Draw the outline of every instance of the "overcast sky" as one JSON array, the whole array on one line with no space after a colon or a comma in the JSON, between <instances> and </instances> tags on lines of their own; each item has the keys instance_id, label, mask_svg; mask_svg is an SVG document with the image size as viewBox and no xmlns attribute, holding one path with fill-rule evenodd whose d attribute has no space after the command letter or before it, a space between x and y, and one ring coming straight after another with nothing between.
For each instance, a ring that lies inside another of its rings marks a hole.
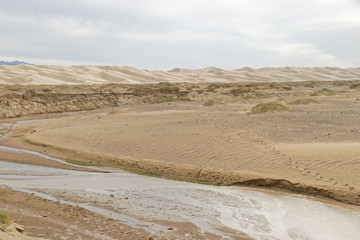
<instances>
[{"instance_id":1,"label":"overcast sky","mask_svg":"<svg viewBox=\"0 0 360 240\"><path fill-rule=\"evenodd\" d=\"M360 67L360 0L173 0L0 0L0 60L14 60L27 61L37 64L60 65L88 64L105 65L125 65L143 68L168 70L177 67L194 69L212 66L228 69L233 69L247 66L256 68L271 66L303 66L307 67L320 66Z\"/></svg>"}]
</instances>

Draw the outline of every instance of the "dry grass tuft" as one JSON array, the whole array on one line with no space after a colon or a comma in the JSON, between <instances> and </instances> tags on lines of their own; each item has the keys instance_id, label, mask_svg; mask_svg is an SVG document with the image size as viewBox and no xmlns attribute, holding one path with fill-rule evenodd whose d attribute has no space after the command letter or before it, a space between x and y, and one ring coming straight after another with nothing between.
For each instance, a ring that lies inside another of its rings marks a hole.
<instances>
[{"instance_id":1,"label":"dry grass tuft","mask_svg":"<svg viewBox=\"0 0 360 240\"><path fill-rule=\"evenodd\" d=\"M247 100L253 99L257 99L268 98L269 96L265 94L261 93L257 93L254 95L250 94L244 95L243 94L242 99Z\"/></svg>"}]
</instances>

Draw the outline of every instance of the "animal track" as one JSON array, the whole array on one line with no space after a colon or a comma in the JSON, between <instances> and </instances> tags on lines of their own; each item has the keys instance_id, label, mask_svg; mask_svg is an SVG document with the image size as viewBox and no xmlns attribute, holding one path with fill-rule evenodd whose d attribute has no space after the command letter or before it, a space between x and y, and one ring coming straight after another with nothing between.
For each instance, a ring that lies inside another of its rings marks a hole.
<instances>
[{"instance_id":1,"label":"animal track","mask_svg":"<svg viewBox=\"0 0 360 240\"><path fill-rule=\"evenodd\" d=\"M327 179L324 175L323 177L319 172L314 172L310 169L307 167L302 167L301 164L277 149L270 143L263 140L259 140L258 142L262 143L266 149L273 152L274 153L283 159L290 165L291 165L293 169L297 170L301 174L304 176L314 177L317 181L322 181L334 185L332 186L339 185L339 182L334 179L333 177L328 177ZM352 186L349 186L349 184L344 184L343 186L348 188L348 189L352 191L356 188ZM261 137L260 135L259 138Z\"/></svg>"}]
</instances>

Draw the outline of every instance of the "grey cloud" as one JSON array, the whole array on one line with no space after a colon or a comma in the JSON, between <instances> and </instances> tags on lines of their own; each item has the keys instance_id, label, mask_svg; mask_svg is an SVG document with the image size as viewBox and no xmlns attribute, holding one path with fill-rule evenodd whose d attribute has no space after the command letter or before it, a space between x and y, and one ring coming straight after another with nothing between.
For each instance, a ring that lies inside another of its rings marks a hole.
<instances>
[{"instance_id":1,"label":"grey cloud","mask_svg":"<svg viewBox=\"0 0 360 240\"><path fill-rule=\"evenodd\" d=\"M48 64L55 64L69 61L99 64L130 65L139 67L168 69L175 67L197 68L211 66L234 68L245 66L257 67L290 65L295 66L331 65L352 66L359 65L360 48L358 44L360 37L359 31L360 21L356 14L360 7L355 1L347 0L332 1L331 5L323 1L300 0L296 1L275 0L270 2L265 0L243 1L212 1L118 0L97 0L59 1L37 0L28 1L14 0L0 0L0 30L2 34L0 41L0 51L2 56L22 60L21 58L33 59L34 63L43 59L54 59ZM346 15L351 10L351 15Z\"/></svg>"}]
</instances>

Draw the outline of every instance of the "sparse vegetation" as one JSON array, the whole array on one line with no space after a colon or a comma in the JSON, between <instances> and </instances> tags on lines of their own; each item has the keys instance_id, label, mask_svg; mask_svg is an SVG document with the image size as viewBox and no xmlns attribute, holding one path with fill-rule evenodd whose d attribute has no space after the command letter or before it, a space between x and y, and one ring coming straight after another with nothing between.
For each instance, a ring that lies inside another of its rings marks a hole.
<instances>
[{"instance_id":1,"label":"sparse vegetation","mask_svg":"<svg viewBox=\"0 0 360 240\"><path fill-rule=\"evenodd\" d=\"M233 86L233 84L231 83L212 83L210 84L205 88L209 90L214 90L220 88L229 88Z\"/></svg>"},{"instance_id":2,"label":"sparse vegetation","mask_svg":"<svg viewBox=\"0 0 360 240\"><path fill-rule=\"evenodd\" d=\"M291 111L289 110L291 109L286 106L277 102L269 102L267 103L263 103L259 104L251 109L251 114L256 114L268 112L286 111Z\"/></svg>"},{"instance_id":3,"label":"sparse vegetation","mask_svg":"<svg viewBox=\"0 0 360 240\"><path fill-rule=\"evenodd\" d=\"M334 91L327 88L324 88L320 90L313 93L312 96L331 96L336 95L336 91L335 93Z\"/></svg>"},{"instance_id":4,"label":"sparse vegetation","mask_svg":"<svg viewBox=\"0 0 360 240\"><path fill-rule=\"evenodd\" d=\"M352 85L348 87L351 89L356 89L360 88L360 84L358 83L354 84L352 84Z\"/></svg>"},{"instance_id":5,"label":"sparse vegetation","mask_svg":"<svg viewBox=\"0 0 360 240\"><path fill-rule=\"evenodd\" d=\"M248 94L243 96L242 95L242 99L247 100L254 99L256 98L252 95Z\"/></svg>"},{"instance_id":6,"label":"sparse vegetation","mask_svg":"<svg viewBox=\"0 0 360 240\"><path fill-rule=\"evenodd\" d=\"M268 98L269 97L265 94L261 93L257 93L254 95L248 94L241 97L245 100L256 99Z\"/></svg>"},{"instance_id":7,"label":"sparse vegetation","mask_svg":"<svg viewBox=\"0 0 360 240\"><path fill-rule=\"evenodd\" d=\"M315 87L315 82L313 81L309 81L311 82L305 82L304 87L313 88Z\"/></svg>"},{"instance_id":8,"label":"sparse vegetation","mask_svg":"<svg viewBox=\"0 0 360 240\"><path fill-rule=\"evenodd\" d=\"M178 99L172 96L166 98L164 98L162 102L164 103L177 102L178 100Z\"/></svg>"},{"instance_id":9,"label":"sparse vegetation","mask_svg":"<svg viewBox=\"0 0 360 240\"><path fill-rule=\"evenodd\" d=\"M8 227L6 226L10 225L11 222L8 216L5 212L0 212L0 224L5 227Z\"/></svg>"},{"instance_id":10,"label":"sparse vegetation","mask_svg":"<svg viewBox=\"0 0 360 240\"><path fill-rule=\"evenodd\" d=\"M209 100L207 101L202 105L205 106L211 106L215 104L215 101L213 100Z\"/></svg>"},{"instance_id":11,"label":"sparse vegetation","mask_svg":"<svg viewBox=\"0 0 360 240\"><path fill-rule=\"evenodd\" d=\"M66 159L65 160L65 161L71 164L73 164L83 166L99 166L98 164L90 162L81 161L69 158L68 158Z\"/></svg>"},{"instance_id":12,"label":"sparse vegetation","mask_svg":"<svg viewBox=\"0 0 360 240\"><path fill-rule=\"evenodd\" d=\"M232 95L237 97L238 96L243 95L241 94L248 93L250 91L249 88L246 88L241 85L238 86L230 90L230 94L232 94Z\"/></svg>"},{"instance_id":13,"label":"sparse vegetation","mask_svg":"<svg viewBox=\"0 0 360 240\"><path fill-rule=\"evenodd\" d=\"M67 89L72 88L66 85L55 85L55 88L62 90L63 90Z\"/></svg>"},{"instance_id":14,"label":"sparse vegetation","mask_svg":"<svg viewBox=\"0 0 360 240\"><path fill-rule=\"evenodd\" d=\"M19 91L23 89L23 87L19 84L15 84L13 85L4 85L4 86L3 88L10 91Z\"/></svg>"},{"instance_id":15,"label":"sparse vegetation","mask_svg":"<svg viewBox=\"0 0 360 240\"><path fill-rule=\"evenodd\" d=\"M289 103L289 104L296 105L307 105L311 103L319 103L319 102L313 99L309 98L300 98L302 99L297 99L290 102Z\"/></svg>"},{"instance_id":16,"label":"sparse vegetation","mask_svg":"<svg viewBox=\"0 0 360 240\"><path fill-rule=\"evenodd\" d=\"M348 84L347 81L339 80L341 81L336 81L332 82L332 85L335 86L346 86Z\"/></svg>"}]
</instances>

